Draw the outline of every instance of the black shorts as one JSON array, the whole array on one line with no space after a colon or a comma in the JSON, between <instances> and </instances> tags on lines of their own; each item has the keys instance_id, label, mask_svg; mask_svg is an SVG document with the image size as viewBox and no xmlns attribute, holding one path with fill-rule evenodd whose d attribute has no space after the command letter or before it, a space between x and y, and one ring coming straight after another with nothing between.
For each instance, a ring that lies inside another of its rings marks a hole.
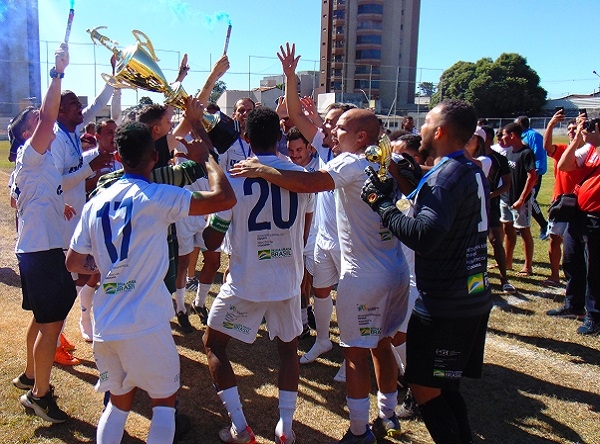
<instances>
[{"instance_id":1,"label":"black shorts","mask_svg":"<svg viewBox=\"0 0 600 444\"><path fill-rule=\"evenodd\" d=\"M17 253L23 296L22 309L32 311L36 322L41 324L62 321L66 318L73 305L77 295L76 289L70 273L66 270L64 253L62 249L54 249L50 250L30 253Z\"/></svg>"},{"instance_id":2,"label":"black shorts","mask_svg":"<svg viewBox=\"0 0 600 444\"><path fill-rule=\"evenodd\" d=\"M480 316L460 319L424 318L413 312L409 322L407 334L407 366L405 376L407 382L420 385L443 389L458 389L461 377L480 378L482 371L486 331L489 313Z\"/></svg>"}]
</instances>

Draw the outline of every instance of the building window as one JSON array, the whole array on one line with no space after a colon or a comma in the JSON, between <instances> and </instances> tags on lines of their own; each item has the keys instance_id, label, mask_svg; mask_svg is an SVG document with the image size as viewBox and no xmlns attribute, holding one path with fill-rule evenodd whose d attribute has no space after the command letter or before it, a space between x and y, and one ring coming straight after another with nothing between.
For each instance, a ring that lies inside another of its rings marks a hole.
<instances>
[{"instance_id":1,"label":"building window","mask_svg":"<svg viewBox=\"0 0 600 444\"><path fill-rule=\"evenodd\" d=\"M380 50L376 50L370 49L372 50L360 50L356 51L356 58L357 60L368 59L381 59L381 52Z\"/></svg>"},{"instance_id":2,"label":"building window","mask_svg":"<svg viewBox=\"0 0 600 444\"><path fill-rule=\"evenodd\" d=\"M332 90L341 90L342 88L342 86L341 81L334 81L336 82L331 82L330 86Z\"/></svg>"},{"instance_id":3,"label":"building window","mask_svg":"<svg viewBox=\"0 0 600 444\"><path fill-rule=\"evenodd\" d=\"M332 69L331 72L332 77L341 77L342 75L342 69Z\"/></svg>"},{"instance_id":4,"label":"building window","mask_svg":"<svg viewBox=\"0 0 600 444\"><path fill-rule=\"evenodd\" d=\"M370 80L355 80L354 87L356 89L379 89L380 85L380 81L378 80L374 80L370 82L368 81Z\"/></svg>"},{"instance_id":5,"label":"building window","mask_svg":"<svg viewBox=\"0 0 600 444\"><path fill-rule=\"evenodd\" d=\"M381 20L360 20L357 25L357 29L372 29L381 30L383 29L382 22Z\"/></svg>"},{"instance_id":6,"label":"building window","mask_svg":"<svg viewBox=\"0 0 600 444\"><path fill-rule=\"evenodd\" d=\"M380 35L360 35L358 36L357 37L357 44L381 44L382 42L382 36Z\"/></svg>"},{"instance_id":7,"label":"building window","mask_svg":"<svg viewBox=\"0 0 600 444\"><path fill-rule=\"evenodd\" d=\"M383 5L375 4L365 4L361 5L358 5L358 14L383 14Z\"/></svg>"},{"instance_id":8,"label":"building window","mask_svg":"<svg viewBox=\"0 0 600 444\"><path fill-rule=\"evenodd\" d=\"M358 65L355 70L356 75L357 74L368 74L379 75L380 73L380 67L378 66L364 65Z\"/></svg>"},{"instance_id":9,"label":"building window","mask_svg":"<svg viewBox=\"0 0 600 444\"><path fill-rule=\"evenodd\" d=\"M345 17L345 10L337 10L333 11L333 19L344 19Z\"/></svg>"},{"instance_id":10,"label":"building window","mask_svg":"<svg viewBox=\"0 0 600 444\"><path fill-rule=\"evenodd\" d=\"M338 63L342 63L344 62L344 58L343 55L338 55L334 56L334 62Z\"/></svg>"}]
</instances>

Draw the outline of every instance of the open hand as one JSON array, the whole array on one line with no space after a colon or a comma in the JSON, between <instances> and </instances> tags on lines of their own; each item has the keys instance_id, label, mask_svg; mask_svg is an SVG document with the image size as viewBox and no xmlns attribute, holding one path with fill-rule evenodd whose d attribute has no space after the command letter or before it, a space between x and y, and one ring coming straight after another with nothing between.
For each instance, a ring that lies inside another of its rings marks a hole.
<instances>
[{"instance_id":1,"label":"open hand","mask_svg":"<svg viewBox=\"0 0 600 444\"><path fill-rule=\"evenodd\" d=\"M55 69L60 73L64 73L65 70L69 63L69 55L68 44L63 42L55 52Z\"/></svg>"},{"instance_id":2,"label":"open hand","mask_svg":"<svg viewBox=\"0 0 600 444\"><path fill-rule=\"evenodd\" d=\"M295 71L300 57L301 56L295 57L295 44L292 44L291 49L289 43L286 43L286 49L283 48L283 46L280 46L280 51L277 55L281 62L284 74L288 77L295 75Z\"/></svg>"},{"instance_id":3,"label":"open hand","mask_svg":"<svg viewBox=\"0 0 600 444\"><path fill-rule=\"evenodd\" d=\"M263 166L257 158L249 158L236 163L229 171L232 177L260 177L260 170Z\"/></svg>"}]
</instances>

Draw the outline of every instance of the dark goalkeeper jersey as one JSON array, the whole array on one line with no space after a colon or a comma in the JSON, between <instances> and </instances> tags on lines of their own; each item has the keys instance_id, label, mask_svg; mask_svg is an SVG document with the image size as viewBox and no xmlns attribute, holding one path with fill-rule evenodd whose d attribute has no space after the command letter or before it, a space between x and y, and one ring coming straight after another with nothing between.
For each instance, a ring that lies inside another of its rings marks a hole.
<instances>
[{"instance_id":1,"label":"dark goalkeeper jersey","mask_svg":"<svg viewBox=\"0 0 600 444\"><path fill-rule=\"evenodd\" d=\"M439 162L426 179L416 197L414 218L404 216L397 210L387 210L383 215L383 222L399 239L416 252L415 265L417 285L420 295L415 306L416 313L426 316L449 318L464 318L486 313L491 307L491 294L487 273L487 236L488 232L487 213L489 202L489 185L482 171L459 151Z\"/></svg>"}]
</instances>

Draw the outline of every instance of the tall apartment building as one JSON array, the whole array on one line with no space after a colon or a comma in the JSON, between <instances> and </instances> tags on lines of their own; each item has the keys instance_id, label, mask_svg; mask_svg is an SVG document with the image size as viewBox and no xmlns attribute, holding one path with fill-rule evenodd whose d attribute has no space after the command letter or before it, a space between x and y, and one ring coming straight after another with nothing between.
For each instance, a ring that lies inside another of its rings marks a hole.
<instances>
[{"instance_id":1,"label":"tall apartment building","mask_svg":"<svg viewBox=\"0 0 600 444\"><path fill-rule=\"evenodd\" d=\"M364 94L368 100L379 100L383 112L405 107L414 100L420 7L421 0L322 0L320 71L318 93L355 93Z\"/></svg>"},{"instance_id":2,"label":"tall apartment building","mask_svg":"<svg viewBox=\"0 0 600 444\"><path fill-rule=\"evenodd\" d=\"M0 3L6 3L0 10L0 22L2 26L2 32L0 36L1 60L0 79L0 117L13 117L26 105L41 102L38 6L38 0L22 0L18 2L6 2L0 0Z\"/></svg>"}]
</instances>

